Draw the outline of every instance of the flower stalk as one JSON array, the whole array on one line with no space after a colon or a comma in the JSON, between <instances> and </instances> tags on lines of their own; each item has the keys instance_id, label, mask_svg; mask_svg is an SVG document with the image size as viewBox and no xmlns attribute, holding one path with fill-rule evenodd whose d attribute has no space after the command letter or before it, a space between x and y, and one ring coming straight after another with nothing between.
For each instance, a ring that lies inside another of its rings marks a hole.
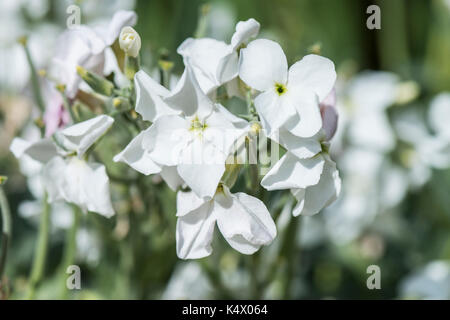
<instances>
[{"instance_id":1,"label":"flower stalk","mask_svg":"<svg viewBox=\"0 0 450 320\"><path fill-rule=\"evenodd\" d=\"M26 56L27 61L30 69L32 89L36 103L38 107L42 113L45 111L45 105L40 88L38 72L37 72L32 58L27 44L27 38L24 36L19 39L19 43L23 46Z\"/></svg>"},{"instance_id":2,"label":"flower stalk","mask_svg":"<svg viewBox=\"0 0 450 320\"><path fill-rule=\"evenodd\" d=\"M2 221L2 233L0 263L0 285L2 282L3 276L5 271L7 259L8 249L12 231L12 226L10 208L4 191L3 186L7 179L6 177L0 176L0 206Z\"/></svg>"},{"instance_id":3,"label":"flower stalk","mask_svg":"<svg viewBox=\"0 0 450 320\"><path fill-rule=\"evenodd\" d=\"M48 197L46 193L43 200L43 209L40 220L39 233L38 239L35 252L33 264L30 276L29 289L28 287L27 299L33 299L35 295L35 291L42 278L45 266L45 264L48 248L49 235L50 223L50 208L49 204L47 200Z\"/></svg>"}]
</instances>

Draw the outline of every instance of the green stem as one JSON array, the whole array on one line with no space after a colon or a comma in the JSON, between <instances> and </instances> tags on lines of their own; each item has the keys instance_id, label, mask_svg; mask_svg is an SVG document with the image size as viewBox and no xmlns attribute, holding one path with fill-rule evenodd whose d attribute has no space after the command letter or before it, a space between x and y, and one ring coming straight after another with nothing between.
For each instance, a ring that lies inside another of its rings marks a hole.
<instances>
[{"instance_id":1,"label":"green stem","mask_svg":"<svg viewBox=\"0 0 450 320\"><path fill-rule=\"evenodd\" d=\"M260 281L259 276L258 268L260 264L260 251L258 251L251 256L251 273L250 277L251 289L251 295L250 299L253 299L258 300L262 298L263 292Z\"/></svg>"},{"instance_id":2,"label":"green stem","mask_svg":"<svg viewBox=\"0 0 450 320\"><path fill-rule=\"evenodd\" d=\"M23 44L24 50L26 55L27 61L29 65L31 74L31 80L33 93L36 101L36 103L42 113L44 113L45 109L45 104L41 93L39 81L39 77L37 73L28 47L25 40Z\"/></svg>"},{"instance_id":3,"label":"green stem","mask_svg":"<svg viewBox=\"0 0 450 320\"><path fill-rule=\"evenodd\" d=\"M80 222L81 213L79 208L73 205L73 222L71 228L67 232L66 236L66 240L62 262L62 276L65 280L67 267L74 264L77 249L76 244L76 237ZM67 299L68 291L66 287L66 281L62 281L63 286L62 295L61 299Z\"/></svg>"},{"instance_id":4,"label":"green stem","mask_svg":"<svg viewBox=\"0 0 450 320\"><path fill-rule=\"evenodd\" d=\"M197 27L194 34L194 38L201 38L205 36L207 30L208 22L208 15L212 6L208 3L201 5L199 12L199 15Z\"/></svg>"},{"instance_id":5,"label":"green stem","mask_svg":"<svg viewBox=\"0 0 450 320\"><path fill-rule=\"evenodd\" d=\"M64 108L68 111L73 122L74 123L80 122L79 121L79 117L77 117L71 105L70 104L66 95L63 90L63 92L61 92L62 97L63 101Z\"/></svg>"},{"instance_id":6,"label":"green stem","mask_svg":"<svg viewBox=\"0 0 450 320\"><path fill-rule=\"evenodd\" d=\"M231 299L233 296L229 289L226 286L223 282L221 277L220 272L216 271L218 270L211 267L210 267L205 258L199 261L199 263L208 278L209 281L214 288L216 288L220 295L219 299Z\"/></svg>"},{"instance_id":7,"label":"green stem","mask_svg":"<svg viewBox=\"0 0 450 320\"><path fill-rule=\"evenodd\" d=\"M50 207L48 203L48 197L46 193L43 200L43 211L40 218L39 234L32 268L30 278L29 288L27 296L27 299L33 299L34 297L36 288L40 281L43 275L47 253L48 248L48 244L50 223Z\"/></svg>"},{"instance_id":8,"label":"green stem","mask_svg":"<svg viewBox=\"0 0 450 320\"><path fill-rule=\"evenodd\" d=\"M291 220L285 232L285 237L283 245L281 251L285 259L286 266L286 270L285 274L283 295L282 299L286 300L291 298L292 286L293 279L294 275L294 267L299 264L294 260L298 257L296 250L297 244L296 240L299 223L300 219L297 217L291 217Z\"/></svg>"},{"instance_id":9,"label":"green stem","mask_svg":"<svg viewBox=\"0 0 450 320\"><path fill-rule=\"evenodd\" d=\"M9 243L11 237L12 227L10 209L5 193L2 186L0 184L0 206L2 217L2 222L3 226L2 231L1 252L0 261L0 283L2 282L3 276L5 269L7 258L8 249Z\"/></svg>"}]
</instances>

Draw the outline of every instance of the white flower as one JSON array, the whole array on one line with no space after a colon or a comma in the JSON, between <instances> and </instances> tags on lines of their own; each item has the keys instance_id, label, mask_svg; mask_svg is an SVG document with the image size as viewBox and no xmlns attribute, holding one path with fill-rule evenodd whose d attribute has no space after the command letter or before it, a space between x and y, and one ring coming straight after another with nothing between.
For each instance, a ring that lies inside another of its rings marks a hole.
<instances>
[{"instance_id":1,"label":"white flower","mask_svg":"<svg viewBox=\"0 0 450 320\"><path fill-rule=\"evenodd\" d=\"M172 274L168 283L162 295L162 299L166 300L189 299L207 299L213 297L214 291L209 281L200 265L197 262L191 261L177 264L176 268Z\"/></svg>"},{"instance_id":2,"label":"white flower","mask_svg":"<svg viewBox=\"0 0 450 320\"><path fill-rule=\"evenodd\" d=\"M329 144L325 141L327 137L326 131L320 130L313 138L300 138L293 135L289 131L281 130L278 138L280 142L287 150L286 154L274 165L261 181L261 185L268 190L277 190L290 189L298 202L297 206L293 209L293 215L298 216L299 214L310 215L316 214L336 200L339 195L341 187L341 181L335 164L331 159L327 152L322 149Z\"/></svg>"},{"instance_id":3,"label":"white flower","mask_svg":"<svg viewBox=\"0 0 450 320\"><path fill-rule=\"evenodd\" d=\"M450 117L450 92L443 92L436 96L432 101L430 107L428 116L430 124L438 136L447 139L450 143L450 129L449 125Z\"/></svg>"},{"instance_id":4,"label":"white flower","mask_svg":"<svg viewBox=\"0 0 450 320\"><path fill-rule=\"evenodd\" d=\"M346 113L343 118L348 123L341 123L341 128L348 127L348 137L353 144L366 148L370 148L382 152L387 152L393 149L395 145L395 136L386 113L387 108L395 102L399 82L399 78L394 74L386 72L364 72L353 78L348 85L346 104L339 109Z\"/></svg>"},{"instance_id":5,"label":"white flower","mask_svg":"<svg viewBox=\"0 0 450 320\"><path fill-rule=\"evenodd\" d=\"M90 27L82 25L75 28L64 31L58 38L52 65L50 72L59 82L66 85L66 93L69 98L73 98L77 93L81 80L76 71L76 66L81 66L94 73L103 74L105 59L105 50L108 46L112 45L119 35L120 31L124 26L136 24L136 14L131 11L118 11L113 17L110 23L106 26Z\"/></svg>"},{"instance_id":6,"label":"white flower","mask_svg":"<svg viewBox=\"0 0 450 320\"><path fill-rule=\"evenodd\" d=\"M119 37L119 43L120 47L126 54L135 58L138 56L141 46L141 39L139 35L132 27L127 26L122 29L122 30Z\"/></svg>"},{"instance_id":7,"label":"white flower","mask_svg":"<svg viewBox=\"0 0 450 320\"><path fill-rule=\"evenodd\" d=\"M291 190L298 202L293 211L293 215L297 216L301 214L309 216L309 215L313 215L319 212L324 208L328 206L336 200L340 193L341 183L338 170L336 168L336 164L327 156L325 156L325 161L323 170L319 182L315 185L304 188L294 189Z\"/></svg>"},{"instance_id":8,"label":"white flower","mask_svg":"<svg viewBox=\"0 0 450 320\"><path fill-rule=\"evenodd\" d=\"M83 159L86 151L107 131L114 121L110 116L102 115L89 120L76 124L54 134L51 139L43 139L33 143L29 143L19 138L14 139L11 145L11 150L17 158L29 157L43 164L42 174L43 184L48 194L48 201L53 202L61 200L78 205L83 211L93 211L108 217L112 216L114 212L110 199L109 184L109 179L106 173L105 167L101 164L87 161Z\"/></svg>"},{"instance_id":9,"label":"white flower","mask_svg":"<svg viewBox=\"0 0 450 320\"><path fill-rule=\"evenodd\" d=\"M186 68L182 76L173 90L170 91L151 78L148 74L141 70L135 74L134 80L136 91L136 103L135 110L142 116L143 120L154 122L162 116L173 115L180 114L181 110L176 110L177 106L176 100L185 101L190 96L185 94L193 89L190 81L189 68ZM123 162L127 164L137 171L146 175L159 173L173 191L184 183L178 174L176 167L156 163L152 158L150 154L150 150L145 149L143 145L143 137L148 134L149 128L136 136L121 153L117 154L114 158L114 162ZM194 109L197 106L196 97L191 95L188 101ZM169 106L165 99L175 101Z\"/></svg>"},{"instance_id":10,"label":"white flower","mask_svg":"<svg viewBox=\"0 0 450 320\"><path fill-rule=\"evenodd\" d=\"M243 193L231 194L226 186L221 186L211 201L205 201L199 198L192 192L179 192L177 196L177 231L176 235L177 243L177 255L183 259L196 259L208 256L212 253L211 243L216 222L220 231L228 243L236 250L244 254L253 254L263 245L270 244L276 235L276 227L265 205L258 199Z\"/></svg>"},{"instance_id":11,"label":"white flower","mask_svg":"<svg viewBox=\"0 0 450 320\"><path fill-rule=\"evenodd\" d=\"M429 263L420 269L407 276L402 282L399 289L401 298L414 299L443 300L450 299L450 261L446 260L437 260Z\"/></svg>"},{"instance_id":12,"label":"white flower","mask_svg":"<svg viewBox=\"0 0 450 320\"><path fill-rule=\"evenodd\" d=\"M251 41L248 46L241 50L239 76L247 85L261 92L255 99L255 106L261 118L263 126L270 135L279 128L283 127L299 137L310 137L316 134L322 127L322 121L318 104L325 99L332 89L336 79L336 74L333 62L326 58L315 55L307 55L288 69L287 61L282 49L276 42L264 39Z\"/></svg>"},{"instance_id":13,"label":"white flower","mask_svg":"<svg viewBox=\"0 0 450 320\"><path fill-rule=\"evenodd\" d=\"M255 19L250 19L246 21L241 21L237 23L235 32L232 37L230 44L210 38L204 38L198 39L188 38L178 47L177 52L189 61L184 64L189 63L193 69L194 73L199 84L204 93L210 94L219 86L234 79L238 76L238 51L241 45L245 44L250 38L254 37L258 34L260 25Z\"/></svg>"},{"instance_id":14,"label":"white flower","mask_svg":"<svg viewBox=\"0 0 450 320\"><path fill-rule=\"evenodd\" d=\"M125 162L141 173L148 174L161 172L163 178L168 176L175 180L181 179L200 197L212 197L225 170L225 161L233 147L235 141L247 131L249 125L246 121L234 116L222 106L214 103L201 91L195 78L187 65L186 70L179 83L172 93L165 91L147 76L143 73L137 74L138 99L137 108L141 114L145 115L145 119L154 119L152 126L134 138L124 151L113 159Z\"/></svg>"}]
</instances>

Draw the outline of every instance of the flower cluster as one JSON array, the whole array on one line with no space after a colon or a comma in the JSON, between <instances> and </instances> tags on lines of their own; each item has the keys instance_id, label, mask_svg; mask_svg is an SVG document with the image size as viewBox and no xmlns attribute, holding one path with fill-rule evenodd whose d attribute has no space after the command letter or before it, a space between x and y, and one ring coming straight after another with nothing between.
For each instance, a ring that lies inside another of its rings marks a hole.
<instances>
[{"instance_id":1,"label":"flower cluster","mask_svg":"<svg viewBox=\"0 0 450 320\"><path fill-rule=\"evenodd\" d=\"M309 54L288 68L287 59L278 43L265 39L256 39L261 25L253 19L239 22L229 43L207 38L188 38L176 50L183 57L184 71L176 84L169 86L167 79L156 80L140 67L141 37L132 27L136 22L135 12L121 11L116 13L109 24L100 27L80 26L63 33L48 77L58 85L56 105L44 120L46 136L33 144L17 137L10 148L17 158L29 157L42 164L42 181L50 202L63 201L74 204L86 211L96 212L107 217L114 215L107 170L92 150L103 142L103 138L114 122L130 128L133 138L123 150L114 156L114 162L122 162L144 175L159 175L177 194L177 224L176 228L177 254L181 259L195 259L210 255L215 224L229 245L243 254L254 254L261 246L270 244L277 235L276 225L266 205L258 195L259 184L268 191L289 190L298 202L292 212L294 216L316 214L336 200L340 192L341 183L336 166L328 152L337 125L336 94L334 89L336 74L333 62L319 55ZM262 151L259 142L266 139L283 153L282 157L272 164L267 173L259 179L259 162L235 161L250 152L253 146ZM231 192L242 172L256 168L257 174L250 177L254 189L249 192ZM104 109L91 108L91 116L86 121L74 106L77 100L89 101L100 101ZM248 115L234 114L225 103L232 96L247 102ZM115 46L123 49L121 55L111 49ZM106 78L113 71L114 77Z\"/></svg>"}]
</instances>

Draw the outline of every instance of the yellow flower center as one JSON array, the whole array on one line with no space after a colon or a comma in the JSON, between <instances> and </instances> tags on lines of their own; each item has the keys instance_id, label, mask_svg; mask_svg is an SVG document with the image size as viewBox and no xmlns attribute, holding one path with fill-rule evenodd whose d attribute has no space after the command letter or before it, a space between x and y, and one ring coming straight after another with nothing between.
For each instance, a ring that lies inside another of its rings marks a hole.
<instances>
[{"instance_id":1,"label":"yellow flower center","mask_svg":"<svg viewBox=\"0 0 450 320\"><path fill-rule=\"evenodd\" d=\"M203 122L200 121L196 115L191 121L191 126L189 130L199 134L200 135L201 135L203 131L207 128L207 124Z\"/></svg>"},{"instance_id":2,"label":"yellow flower center","mask_svg":"<svg viewBox=\"0 0 450 320\"><path fill-rule=\"evenodd\" d=\"M285 85L278 83L275 84L275 89L278 94L279 95L281 96L283 94L287 91L287 89Z\"/></svg>"}]
</instances>

